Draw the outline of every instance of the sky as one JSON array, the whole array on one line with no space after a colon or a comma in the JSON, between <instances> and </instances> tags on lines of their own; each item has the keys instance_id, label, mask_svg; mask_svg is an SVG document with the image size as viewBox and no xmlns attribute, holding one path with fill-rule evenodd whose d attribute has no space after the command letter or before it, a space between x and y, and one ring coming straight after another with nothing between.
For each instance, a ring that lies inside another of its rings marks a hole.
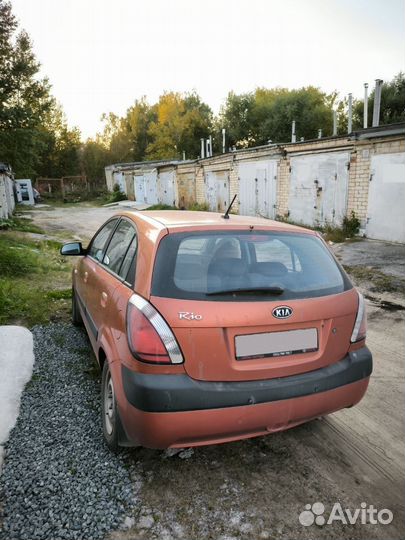
<instances>
[{"instance_id":1,"label":"sky","mask_svg":"<svg viewBox=\"0 0 405 540\"><path fill-rule=\"evenodd\" d=\"M124 0L11 0L14 12L23 28L30 34L37 57L42 64L41 73L49 78L55 96L64 108L70 126L79 126L84 140L102 129L101 114L111 112L122 115L135 100L145 95L151 104L165 91L196 91L217 114L230 89L238 93L254 90L258 86L295 88L310 85L316 86L327 92L338 90L342 97L351 91L355 97L362 97L364 81L372 87L376 78L389 80L400 71L405 71L405 0Z\"/></svg>"}]
</instances>

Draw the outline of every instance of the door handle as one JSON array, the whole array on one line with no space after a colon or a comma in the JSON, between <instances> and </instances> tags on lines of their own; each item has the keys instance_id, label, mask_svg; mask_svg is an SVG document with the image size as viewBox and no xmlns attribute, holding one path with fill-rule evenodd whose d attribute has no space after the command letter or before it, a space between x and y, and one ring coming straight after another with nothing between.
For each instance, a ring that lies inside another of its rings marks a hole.
<instances>
[{"instance_id":1,"label":"door handle","mask_svg":"<svg viewBox=\"0 0 405 540\"><path fill-rule=\"evenodd\" d=\"M84 282L87 283L88 277L88 273L86 270L84 273Z\"/></svg>"},{"instance_id":2,"label":"door handle","mask_svg":"<svg viewBox=\"0 0 405 540\"><path fill-rule=\"evenodd\" d=\"M108 298L108 296L106 292L102 292L101 297L101 305L102 307L106 307L107 302Z\"/></svg>"}]
</instances>

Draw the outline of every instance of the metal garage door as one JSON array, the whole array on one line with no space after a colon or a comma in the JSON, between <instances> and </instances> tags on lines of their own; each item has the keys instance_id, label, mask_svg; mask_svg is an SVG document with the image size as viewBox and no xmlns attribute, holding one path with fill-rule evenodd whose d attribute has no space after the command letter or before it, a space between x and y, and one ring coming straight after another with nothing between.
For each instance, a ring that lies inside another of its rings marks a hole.
<instances>
[{"instance_id":1,"label":"metal garage door","mask_svg":"<svg viewBox=\"0 0 405 540\"><path fill-rule=\"evenodd\" d=\"M159 173L158 187L158 199L160 203L172 206L174 206L175 202L174 177L174 172L173 170Z\"/></svg>"},{"instance_id":2,"label":"metal garage door","mask_svg":"<svg viewBox=\"0 0 405 540\"><path fill-rule=\"evenodd\" d=\"M393 153L388 154L372 156L371 163L371 170L369 192L366 231L366 235L371 238L405 243L405 220L404 211L405 189L405 153Z\"/></svg>"},{"instance_id":3,"label":"metal garage door","mask_svg":"<svg viewBox=\"0 0 405 540\"><path fill-rule=\"evenodd\" d=\"M226 210L229 205L230 201L229 172L225 171L210 171L206 173L206 196L210 211L221 212Z\"/></svg>"},{"instance_id":4,"label":"metal garage door","mask_svg":"<svg viewBox=\"0 0 405 540\"><path fill-rule=\"evenodd\" d=\"M157 169L152 170L144 173L145 197L145 202L149 204L153 205L158 203L157 190Z\"/></svg>"},{"instance_id":5,"label":"metal garage door","mask_svg":"<svg viewBox=\"0 0 405 540\"><path fill-rule=\"evenodd\" d=\"M265 161L260 161L241 163L239 165L240 214L245 215L257 215L268 218L275 218L276 200L277 160L267 160Z\"/></svg>"},{"instance_id":6,"label":"metal garage door","mask_svg":"<svg viewBox=\"0 0 405 540\"><path fill-rule=\"evenodd\" d=\"M188 208L194 203L196 198L195 193L195 177L194 173L178 173L177 176L178 198L178 204L179 208Z\"/></svg>"},{"instance_id":7,"label":"metal garage door","mask_svg":"<svg viewBox=\"0 0 405 540\"><path fill-rule=\"evenodd\" d=\"M290 219L295 222L306 224L311 226L328 224L341 225L343 218L346 214L347 202L348 174L348 167L350 156L348 152L337 152L291 157L290 189L288 206Z\"/></svg>"},{"instance_id":8,"label":"metal garage door","mask_svg":"<svg viewBox=\"0 0 405 540\"><path fill-rule=\"evenodd\" d=\"M135 200L139 202L144 203L145 201L145 185L144 176L143 174L141 175L135 175L134 178Z\"/></svg>"}]
</instances>

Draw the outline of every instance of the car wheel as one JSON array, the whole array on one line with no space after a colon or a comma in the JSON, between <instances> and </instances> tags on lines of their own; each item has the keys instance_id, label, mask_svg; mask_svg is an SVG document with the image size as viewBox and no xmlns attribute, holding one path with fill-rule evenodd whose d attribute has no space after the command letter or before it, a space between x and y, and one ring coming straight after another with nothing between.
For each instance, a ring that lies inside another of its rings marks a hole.
<instances>
[{"instance_id":1,"label":"car wheel","mask_svg":"<svg viewBox=\"0 0 405 540\"><path fill-rule=\"evenodd\" d=\"M81 326L83 325L83 321L78 304L77 298L76 295L75 291L72 287L72 321L73 325L77 326Z\"/></svg>"},{"instance_id":2,"label":"car wheel","mask_svg":"<svg viewBox=\"0 0 405 540\"><path fill-rule=\"evenodd\" d=\"M119 447L119 436L122 429L117 407L114 385L107 359L103 366L102 376L101 397L102 425L104 438L109 448L114 451L117 451Z\"/></svg>"}]
</instances>

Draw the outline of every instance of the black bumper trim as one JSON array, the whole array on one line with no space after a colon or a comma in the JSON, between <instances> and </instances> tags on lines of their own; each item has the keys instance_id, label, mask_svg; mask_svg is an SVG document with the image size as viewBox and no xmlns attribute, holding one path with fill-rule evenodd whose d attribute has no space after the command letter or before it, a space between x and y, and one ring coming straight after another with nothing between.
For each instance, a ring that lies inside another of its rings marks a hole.
<instances>
[{"instance_id":1,"label":"black bumper trim","mask_svg":"<svg viewBox=\"0 0 405 540\"><path fill-rule=\"evenodd\" d=\"M122 365L122 378L125 395L130 404L140 410L148 412L174 412L243 406L301 397L330 390L358 381L367 377L372 373L372 356L366 347L350 353L340 361L323 368L309 372L291 376L273 379L241 382L212 382L195 380L185 374L177 375L166 375L144 374L130 370L126 366Z\"/></svg>"}]
</instances>

